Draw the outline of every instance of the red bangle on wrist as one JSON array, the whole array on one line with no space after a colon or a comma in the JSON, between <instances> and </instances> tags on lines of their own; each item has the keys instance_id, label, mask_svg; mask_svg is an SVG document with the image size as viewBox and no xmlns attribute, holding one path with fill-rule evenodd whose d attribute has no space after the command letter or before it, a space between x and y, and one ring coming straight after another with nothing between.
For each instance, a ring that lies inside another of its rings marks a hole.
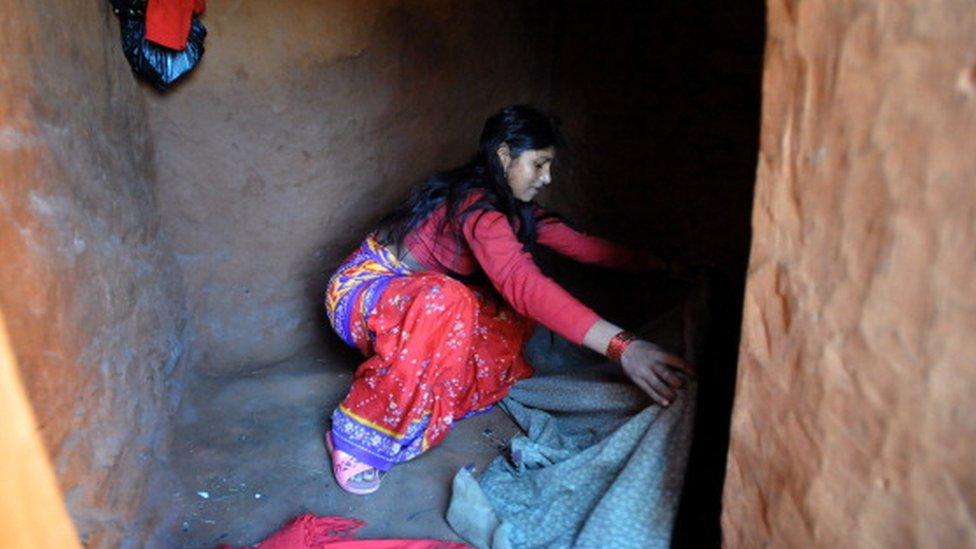
<instances>
[{"instance_id":1,"label":"red bangle on wrist","mask_svg":"<svg viewBox=\"0 0 976 549\"><path fill-rule=\"evenodd\" d=\"M606 355L612 361L616 363L621 363L621 358L625 350L633 340L638 339L635 334L625 331L621 331L612 337L608 345Z\"/></svg>"}]
</instances>

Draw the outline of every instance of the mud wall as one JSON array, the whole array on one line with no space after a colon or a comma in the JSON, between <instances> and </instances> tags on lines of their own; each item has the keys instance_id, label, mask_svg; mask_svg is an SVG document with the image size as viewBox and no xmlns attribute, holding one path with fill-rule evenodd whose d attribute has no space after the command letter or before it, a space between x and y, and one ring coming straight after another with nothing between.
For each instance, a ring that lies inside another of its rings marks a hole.
<instances>
[{"instance_id":1,"label":"mud wall","mask_svg":"<svg viewBox=\"0 0 976 549\"><path fill-rule=\"evenodd\" d=\"M764 74L761 152L753 220L753 236L723 518L725 544L730 547L781 546L959 547L976 545L973 508L976 497L976 422L976 276L976 153L976 12L968 0L946 0L908 5L870 1L769 1L769 27Z\"/></svg>"},{"instance_id":2,"label":"mud wall","mask_svg":"<svg viewBox=\"0 0 976 549\"><path fill-rule=\"evenodd\" d=\"M274 363L311 344L339 344L328 330L321 302L327 276L379 218L415 184L435 170L453 167L473 153L484 117L510 101L543 104L548 94L551 26L539 2L465 1L404 2L348 0L324 3L295 0L272 2L211 0L204 20L209 30L206 55L196 73L173 93L161 97L147 89L158 170L158 193L165 226L187 281L188 302L199 326L200 371L235 372Z\"/></svg>"},{"instance_id":3,"label":"mud wall","mask_svg":"<svg viewBox=\"0 0 976 549\"><path fill-rule=\"evenodd\" d=\"M118 47L118 26L108 9L80 0L66 2L1 0L0 11L0 174L0 305L42 437L56 470L60 486L81 539L93 546L114 546L140 526L134 523L146 483L146 464L165 437L162 427L177 391L186 339L179 275L161 240L159 218L153 198L150 144L143 100Z\"/></svg>"}]
</instances>

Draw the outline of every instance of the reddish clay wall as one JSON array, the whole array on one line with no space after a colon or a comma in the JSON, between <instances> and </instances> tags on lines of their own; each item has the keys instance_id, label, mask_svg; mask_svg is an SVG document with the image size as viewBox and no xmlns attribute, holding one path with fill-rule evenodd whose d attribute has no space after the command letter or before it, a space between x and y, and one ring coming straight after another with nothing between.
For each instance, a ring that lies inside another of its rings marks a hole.
<instances>
[{"instance_id":1,"label":"reddish clay wall","mask_svg":"<svg viewBox=\"0 0 976 549\"><path fill-rule=\"evenodd\" d=\"M136 520L146 484L147 465L165 439L165 424L178 392L187 340L179 274L162 241L159 218L153 196L150 145L144 103L118 46L118 25L106 7L88 1L2 0L0 4L0 182L0 304L40 431L80 537L92 546L117 546L125 536L141 529Z\"/></svg>"},{"instance_id":2,"label":"reddish clay wall","mask_svg":"<svg viewBox=\"0 0 976 549\"><path fill-rule=\"evenodd\" d=\"M753 219L753 236L723 518L725 544L730 547L910 547L958 547L975 545L976 451L976 276L976 11L969 0L906 3L812 0L769 2L769 27L764 76L761 151Z\"/></svg>"}]
</instances>

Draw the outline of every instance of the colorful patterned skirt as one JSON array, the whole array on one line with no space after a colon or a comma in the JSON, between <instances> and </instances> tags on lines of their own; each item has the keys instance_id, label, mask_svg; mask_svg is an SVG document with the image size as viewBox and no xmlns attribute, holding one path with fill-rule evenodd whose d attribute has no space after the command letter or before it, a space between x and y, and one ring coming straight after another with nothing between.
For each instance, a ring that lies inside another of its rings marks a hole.
<instances>
[{"instance_id":1,"label":"colorful patterned skirt","mask_svg":"<svg viewBox=\"0 0 976 549\"><path fill-rule=\"evenodd\" d=\"M521 351L534 326L492 295L436 271L412 272L371 235L330 278L325 304L331 324L342 339L368 357L357 370L349 393L332 415L332 435L336 447L383 471L418 455L441 442L450 431L454 422L487 409L505 396L515 382L533 374Z\"/></svg>"}]
</instances>

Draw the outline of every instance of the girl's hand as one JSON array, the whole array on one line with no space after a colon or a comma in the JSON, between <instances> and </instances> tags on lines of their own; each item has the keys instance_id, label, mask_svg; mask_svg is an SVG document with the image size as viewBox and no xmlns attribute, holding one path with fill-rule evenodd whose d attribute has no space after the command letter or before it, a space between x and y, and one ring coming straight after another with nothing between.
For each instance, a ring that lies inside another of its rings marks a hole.
<instances>
[{"instance_id":1,"label":"girl's hand","mask_svg":"<svg viewBox=\"0 0 976 549\"><path fill-rule=\"evenodd\" d=\"M685 384L684 375L693 377L695 375L692 367L680 357L666 352L656 345L650 342L638 339L633 341L626 347L620 359L624 370L630 378L656 402L662 406L668 406L677 396L676 391Z\"/></svg>"}]
</instances>

